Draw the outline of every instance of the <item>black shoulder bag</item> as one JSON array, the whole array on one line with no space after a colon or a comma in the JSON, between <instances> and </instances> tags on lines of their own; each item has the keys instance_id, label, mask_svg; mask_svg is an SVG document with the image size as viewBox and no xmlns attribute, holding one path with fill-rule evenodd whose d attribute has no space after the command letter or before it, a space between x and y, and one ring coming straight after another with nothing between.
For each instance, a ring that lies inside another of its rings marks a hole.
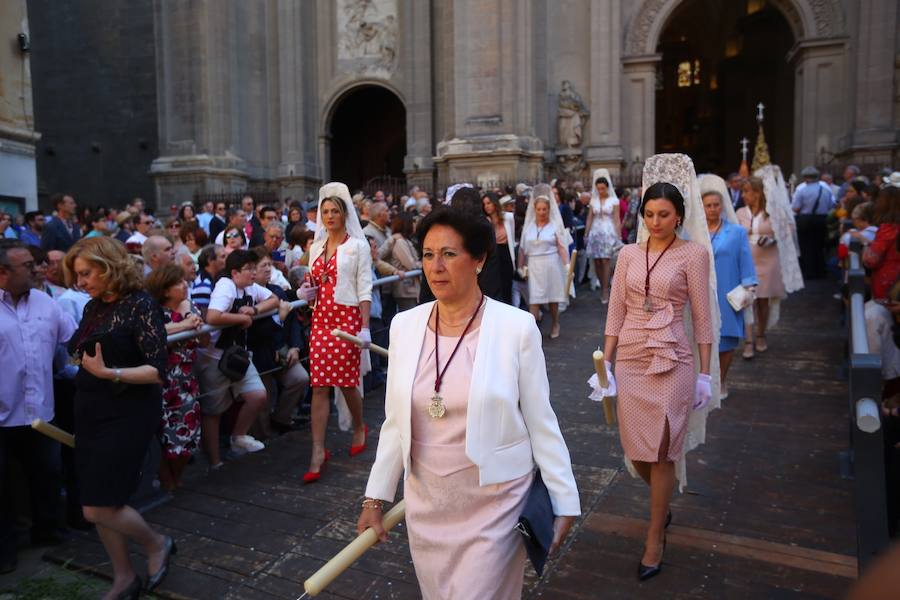
<instances>
[{"instance_id":1,"label":"black shoulder bag","mask_svg":"<svg viewBox=\"0 0 900 600\"><path fill-rule=\"evenodd\" d=\"M218 370L231 381L239 381L245 376L251 363L251 357L249 352L246 348L247 341L247 331L236 326L232 326L223 330L216 344L223 352L218 364ZM253 306L253 297L246 293L243 297L234 299L230 313L237 313L242 306Z\"/></svg>"}]
</instances>

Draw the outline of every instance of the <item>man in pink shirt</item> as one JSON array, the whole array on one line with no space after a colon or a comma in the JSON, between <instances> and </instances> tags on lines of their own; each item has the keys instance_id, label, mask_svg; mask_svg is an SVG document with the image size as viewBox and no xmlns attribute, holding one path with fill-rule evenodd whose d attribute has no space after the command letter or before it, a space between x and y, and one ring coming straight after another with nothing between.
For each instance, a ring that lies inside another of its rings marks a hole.
<instances>
[{"instance_id":1,"label":"man in pink shirt","mask_svg":"<svg viewBox=\"0 0 900 600\"><path fill-rule=\"evenodd\" d=\"M29 486L32 505L32 524L31 539L33 544L52 544L64 541L62 528L56 515L61 483L59 443L31 429L31 420L39 418L50 422L54 417L53 374L53 357L58 345L67 342L77 328L74 320L62 311L56 302L44 292L32 288L35 274L35 262L27 247L18 240L0 240L0 363L4 368L4 376L0 378L0 482L6 478L9 459L15 456L22 462ZM0 574L10 572L16 568L16 539L13 525L16 513L11 501L11 490L0 488Z\"/></svg>"}]
</instances>

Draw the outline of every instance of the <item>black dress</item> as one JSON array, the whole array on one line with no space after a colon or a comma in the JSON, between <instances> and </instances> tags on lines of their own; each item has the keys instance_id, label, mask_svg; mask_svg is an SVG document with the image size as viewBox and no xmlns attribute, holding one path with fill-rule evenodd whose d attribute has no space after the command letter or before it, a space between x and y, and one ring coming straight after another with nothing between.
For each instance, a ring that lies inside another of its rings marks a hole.
<instances>
[{"instance_id":1,"label":"black dress","mask_svg":"<svg viewBox=\"0 0 900 600\"><path fill-rule=\"evenodd\" d=\"M97 378L82 367L76 376L75 415L75 465L80 487L82 506L124 506L137 488L146 451L158 430L162 415L162 386L158 384L129 384ZM157 368L162 379L166 376L167 353L163 309L144 291L135 291L112 303L93 299L86 305L80 327L69 343L69 352L79 358L85 350L93 355L95 342L100 342L106 367L130 368L148 364Z\"/></svg>"}]
</instances>

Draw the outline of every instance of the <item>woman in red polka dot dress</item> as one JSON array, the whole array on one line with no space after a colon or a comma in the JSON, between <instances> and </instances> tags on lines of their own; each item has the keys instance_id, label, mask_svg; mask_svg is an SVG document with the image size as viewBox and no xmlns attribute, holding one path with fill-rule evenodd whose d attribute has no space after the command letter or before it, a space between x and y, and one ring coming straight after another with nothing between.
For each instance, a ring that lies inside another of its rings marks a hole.
<instances>
[{"instance_id":1,"label":"woman in red polka dot dress","mask_svg":"<svg viewBox=\"0 0 900 600\"><path fill-rule=\"evenodd\" d=\"M353 419L353 437L350 449L351 457L365 450L367 430L362 418L362 399L357 387L360 381L360 348L333 336L331 332L336 328L358 336L367 343L372 340L368 329L372 284L372 269L370 248L360 226L347 186L341 183L330 183L320 188L316 236L310 250L310 270L307 280L298 291L298 297L307 299L314 307L310 345L310 374L313 391L311 421L313 445L309 470L303 475L304 484L320 480L322 467L330 455L324 445L330 409L330 389L340 387Z\"/></svg>"}]
</instances>

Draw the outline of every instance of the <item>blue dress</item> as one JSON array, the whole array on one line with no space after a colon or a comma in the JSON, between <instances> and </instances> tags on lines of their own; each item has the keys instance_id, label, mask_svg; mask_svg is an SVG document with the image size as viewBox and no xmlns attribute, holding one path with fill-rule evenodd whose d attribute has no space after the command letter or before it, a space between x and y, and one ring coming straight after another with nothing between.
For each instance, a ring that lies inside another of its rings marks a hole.
<instances>
[{"instance_id":1,"label":"blue dress","mask_svg":"<svg viewBox=\"0 0 900 600\"><path fill-rule=\"evenodd\" d=\"M734 310L725 296L738 285L750 286L758 283L750 248L746 229L740 225L723 220L722 225L718 232L710 235L714 254L717 283L717 296L721 315L720 352L733 350L744 333L744 322L742 313Z\"/></svg>"}]
</instances>

